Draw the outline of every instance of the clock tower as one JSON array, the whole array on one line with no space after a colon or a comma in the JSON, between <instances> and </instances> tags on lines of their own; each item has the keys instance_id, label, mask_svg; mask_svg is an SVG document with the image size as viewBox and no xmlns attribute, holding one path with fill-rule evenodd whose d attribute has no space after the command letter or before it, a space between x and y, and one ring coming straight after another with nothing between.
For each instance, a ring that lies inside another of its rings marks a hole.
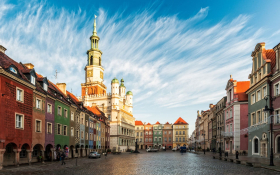
<instances>
[{"instance_id":1,"label":"clock tower","mask_svg":"<svg viewBox=\"0 0 280 175\"><path fill-rule=\"evenodd\" d=\"M97 36L96 25L96 15L94 21L94 26L93 35L90 37L91 45L90 49L87 52L87 64L85 68L85 83L81 84L82 88L82 96L89 95L106 94L106 87L103 83L103 75L104 69L102 66L101 60L102 53L99 49L99 42L100 38Z\"/></svg>"}]
</instances>

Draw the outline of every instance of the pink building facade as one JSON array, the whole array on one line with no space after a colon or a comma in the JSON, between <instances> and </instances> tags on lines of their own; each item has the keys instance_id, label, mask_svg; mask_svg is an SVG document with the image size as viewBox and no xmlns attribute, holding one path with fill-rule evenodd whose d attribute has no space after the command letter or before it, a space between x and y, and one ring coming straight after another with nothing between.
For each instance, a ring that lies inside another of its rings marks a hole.
<instances>
[{"instance_id":1,"label":"pink building facade","mask_svg":"<svg viewBox=\"0 0 280 175\"><path fill-rule=\"evenodd\" d=\"M246 134L240 133L240 129L241 130L248 127L248 97L245 93L245 91L249 88L250 84L249 81L244 81L238 82L230 77L226 86L227 98L226 109L225 107L224 112L225 130L224 135L225 151L231 153L235 154L236 151L242 152L243 151L248 151L248 134Z\"/></svg>"}]
</instances>

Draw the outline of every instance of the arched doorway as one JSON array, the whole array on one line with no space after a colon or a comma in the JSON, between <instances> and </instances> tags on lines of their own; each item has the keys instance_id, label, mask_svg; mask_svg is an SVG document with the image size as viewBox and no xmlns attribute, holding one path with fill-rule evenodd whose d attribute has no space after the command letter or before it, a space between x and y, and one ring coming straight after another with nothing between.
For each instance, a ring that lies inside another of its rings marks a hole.
<instances>
[{"instance_id":1,"label":"arched doorway","mask_svg":"<svg viewBox=\"0 0 280 175\"><path fill-rule=\"evenodd\" d=\"M37 144L33 147L32 156L32 162L44 162L44 149L42 145L41 144Z\"/></svg>"},{"instance_id":2,"label":"arched doorway","mask_svg":"<svg viewBox=\"0 0 280 175\"><path fill-rule=\"evenodd\" d=\"M45 153L45 160L50 161L52 160L53 155L52 154L52 150L50 149L53 149L53 145L49 144L46 146Z\"/></svg>"},{"instance_id":3,"label":"arched doorway","mask_svg":"<svg viewBox=\"0 0 280 175\"><path fill-rule=\"evenodd\" d=\"M21 148L19 161L20 164L27 163L29 163L29 158L28 151L30 151L30 146L27 144L23 144Z\"/></svg>"},{"instance_id":4,"label":"arched doorway","mask_svg":"<svg viewBox=\"0 0 280 175\"><path fill-rule=\"evenodd\" d=\"M80 154L81 157L85 156L83 155L84 145L81 145Z\"/></svg>"},{"instance_id":5,"label":"arched doorway","mask_svg":"<svg viewBox=\"0 0 280 175\"><path fill-rule=\"evenodd\" d=\"M85 148L85 156L89 155L88 154L88 145L86 145Z\"/></svg>"},{"instance_id":6,"label":"arched doorway","mask_svg":"<svg viewBox=\"0 0 280 175\"><path fill-rule=\"evenodd\" d=\"M6 145L5 150L4 156L3 159L3 166L12 165L17 165L16 160L15 162L16 158L16 153L13 151L18 148L16 144L14 143L10 143Z\"/></svg>"},{"instance_id":7,"label":"arched doorway","mask_svg":"<svg viewBox=\"0 0 280 175\"><path fill-rule=\"evenodd\" d=\"M76 157L74 155L74 146L72 144L70 147L70 151L69 152L70 156L68 157L72 156L70 157L72 158Z\"/></svg>"},{"instance_id":8,"label":"arched doorway","mask_svg":"<svg viewBox=\"0 0 280 175\"><path fill-rule=\"evenodd\" d=\"M79 152L79 147L80 149L79 145L76 145L75 150L76 157L80 157Z\"/></svg>"}]
</instances>

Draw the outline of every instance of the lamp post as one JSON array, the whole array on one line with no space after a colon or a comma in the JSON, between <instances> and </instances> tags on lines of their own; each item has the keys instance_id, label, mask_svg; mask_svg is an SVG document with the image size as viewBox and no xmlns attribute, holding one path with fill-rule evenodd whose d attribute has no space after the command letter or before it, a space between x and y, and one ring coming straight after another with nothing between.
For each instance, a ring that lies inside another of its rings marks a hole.
<instances>
[{"instance_id":1,"label":"lamp post","mask_svg":"<svg viewBox=\"0 0 280 175\"><path fill-rule=\"evenodd\" d=\"M202 135L204 138L204 155L205 153L205 133L202 134ZM204 130L204 132L205 132L205 131Z\"/></svg>"},{"instance_id":2,"label":"lamp post","mask_svg":"<svg viewBox=\"0 0 280 175\"><path fill-rule=\"evenodd\" d=\"M222 156L222 152L221 143L222 138L221 140L221 135L222 127L218 127L218 129L220 133L220 142L219 143L220 147L219 151L220 157Z\"/></svg>"},{"instance_id":3,"label":"lamp post","mask_svg":"<svg viewBox=\"0 0 280 175\"><path fill-rule=\"evenodd\" d=\"M273 108L272 101L273 101L276 99L270 96L271 95L267 95L263 98L266 100L266 105L264 110L265 114L266 112L268 117L274 110ZM271 115L270 131L271 132L270 135L270 142L271 146L270 157L270 162L269 166L274 166L273 159L273 143L272 145L273 141L272 135L273 129L273 115ZM271 108L268 107L267 102L268 98L270 98L271 104Z\"/></svg>"},{"instance_id":4,"label":"lamp post","mask_svg":"<svg viewBox=\"0 0 280 175\"><path fill-rule=\"evenodd\" d=\"M196 137L194 137L195 141L195 153L196 151Z\"/></svg>"}]
</instances>

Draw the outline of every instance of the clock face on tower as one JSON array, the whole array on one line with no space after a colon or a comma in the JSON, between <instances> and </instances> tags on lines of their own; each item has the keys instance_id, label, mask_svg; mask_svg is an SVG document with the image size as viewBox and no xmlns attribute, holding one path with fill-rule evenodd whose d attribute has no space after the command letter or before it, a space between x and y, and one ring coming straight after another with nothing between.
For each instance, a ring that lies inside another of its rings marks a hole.
<instances>
[{"instance_id":1,"label":"clock face on tower","mask_svg":"<svg viewBox=\"0 0 280 175\"><path fill-rule=\"evenodd\" d=\"M93 75L92 70L88 70L87 73L87 77L92 77Z\"/></svg>"}]
</instances>

